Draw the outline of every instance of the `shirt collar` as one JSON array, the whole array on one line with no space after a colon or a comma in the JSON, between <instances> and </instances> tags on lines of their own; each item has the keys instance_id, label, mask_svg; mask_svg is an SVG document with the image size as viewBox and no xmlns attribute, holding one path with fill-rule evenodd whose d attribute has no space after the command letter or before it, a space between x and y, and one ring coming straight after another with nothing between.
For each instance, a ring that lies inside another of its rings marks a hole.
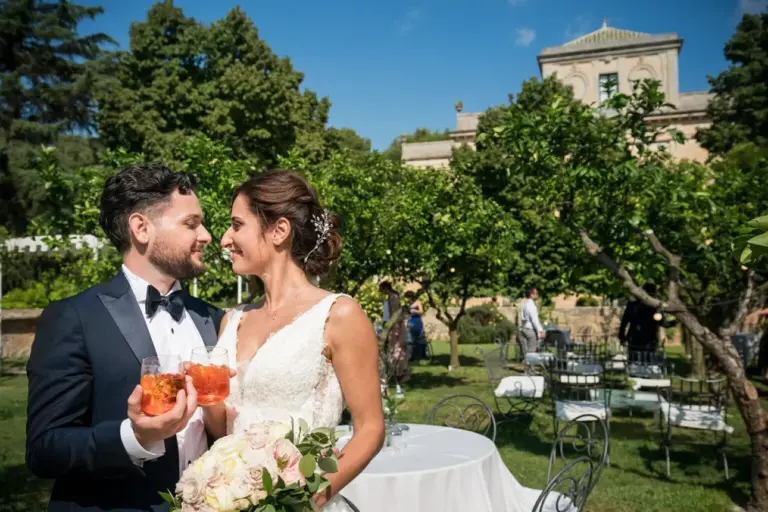
<instances>
[{"instance_id":1,"label":"shirt collar","mask_svg":"<svg viewBox=\"0 0 768 512\"><path fill-rule=\"evenodd\" d=\"M144 303L146 300L147 291L149 283L129 270L125 264L122 265L122 270L127 280L134 295L139 303ZM175 291L181 290L181 284L177 279L174 283L167 295Z\"/></svg>"}]
</instances>

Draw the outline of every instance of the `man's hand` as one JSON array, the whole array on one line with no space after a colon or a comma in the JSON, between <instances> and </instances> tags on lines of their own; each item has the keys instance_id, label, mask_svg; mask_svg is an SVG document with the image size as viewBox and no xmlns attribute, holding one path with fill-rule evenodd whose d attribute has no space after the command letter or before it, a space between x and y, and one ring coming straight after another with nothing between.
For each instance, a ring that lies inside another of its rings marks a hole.
<instances>
[{"instance_id":1,"label":"man's hand","mask_svg":"<svg viewBox=\"0 0 768 512\"><path fill-rule=\"evenodd\" d=\"M128 417L131 423L137 441L146 449L175 435L183 429L197 408L197 394L192 383L191 378L186 376L186 390L180 390L177 395L176 403L170 411L157 416L149 416L143 413L141 406L143 390L138 384L127 400L128 409Z\"/></svg>"}]
</instances>

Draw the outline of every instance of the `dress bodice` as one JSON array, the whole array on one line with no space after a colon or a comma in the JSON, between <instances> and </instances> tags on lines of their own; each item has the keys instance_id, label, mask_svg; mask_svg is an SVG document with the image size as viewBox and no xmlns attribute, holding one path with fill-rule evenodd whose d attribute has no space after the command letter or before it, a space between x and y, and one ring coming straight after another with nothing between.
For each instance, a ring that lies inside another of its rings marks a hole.
<instances>
[{"instance_id":1,"label":"dress bodice","mask_svg":"<svg viewBox=\"0 0 768 512\"><path fill-rule=\"evenodd\" d=\"M298 316L293 321L270 335L249 362L237 362L238 328L244 312L248 306L239 306L235 309L219 341L219 345L227 349L231 366L238 369L238 375L232 379L230 396L227 401L227 433L246 430L250 424L268 420L290 422L290 418L303 418L311 428L338 426L343 408L343 397L340 385L332 364L323 353L325 347L324 330L331 307L341 295L332 293Z\"/></svg>"},{"instance_id":2,"label":"dress bodice","mask_svg":"<svg viewBox=\"0 0 768 512\"><path fill-rule=\"evenodd\" d=\"M330 309L341 294L330 294L282 328L271 334L250 361L237 362L238 329L247 305L236 307L220 338L218 345L227 349L231 367L237 368L238 375L231 380L230 395L226 401L227 419L227 433L242 432L253 423L272 420L289 423L292 418L303 418L311 428L324 427L334 428L338 425L343 409L343 394L333 366L323 353L325 347L324 332ZM322 512L353 512L341 496L336 496L322 508Z\"/></svg>"}]
</instances>

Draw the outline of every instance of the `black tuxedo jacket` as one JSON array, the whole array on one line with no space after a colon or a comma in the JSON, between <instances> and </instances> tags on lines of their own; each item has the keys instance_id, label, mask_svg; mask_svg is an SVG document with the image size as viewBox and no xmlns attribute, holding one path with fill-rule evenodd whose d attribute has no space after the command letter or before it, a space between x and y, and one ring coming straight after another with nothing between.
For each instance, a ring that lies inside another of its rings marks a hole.
<instances>
[{"instance_id":1,"label":"black tuxedo jacket","mask_svg":"<svg viewBox=\"0 0 768 512\"><path fill-rule=\"evenodd\" d=\"M53 512L76 511L164 511L168 509L159 496L158 491L173 490L179 478L178 446L175 437L166 440L164 456L137 466L130 459L121 440L120 425L127 416L127 399L140 380L140 360L156 354L143 314L125 276L121 273L110 282L93 287L78 295L49 305L39 319L27 369L29 384L26 453L27 466L39 477L56 479L48 509ZM187 311L197 327L206 345L215 345L223 312L199 299L187 296L185 302Z\"/></svg>"}]
</instances>

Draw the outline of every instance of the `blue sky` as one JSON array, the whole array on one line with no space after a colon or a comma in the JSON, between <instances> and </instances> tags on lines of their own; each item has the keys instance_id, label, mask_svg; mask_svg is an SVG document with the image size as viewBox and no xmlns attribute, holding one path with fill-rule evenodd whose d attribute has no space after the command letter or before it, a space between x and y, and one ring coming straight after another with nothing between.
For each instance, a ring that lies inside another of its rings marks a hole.
<instances>
[{"instance_id":1,"label":"blue sky","mask_svg":"<svg viewBox=\"0 0 768 512\"><path fill-rule=\"evenodd\" d=\"M557 45L599 28L605 16L610 26L649 33L675 32L684 39L680 60L680 91L708 90L706 76L726 68L722 47L734 31L742 12L768 8L768 0L645 0L639 1L595 0L327 0L323 2L301 0L242 0L175 0L185 13L207 23L222 17L237 4L254 20L263 39L279 54L291 58L295 67L306 74L305 85L332 101L330 125L353 128L372 141L375 148L385 149L394 137L422 126L439 129L455 127L454 102L463 100L465 111L479 111L506 101L508 93L516 93L525 79L539 75L536 57L542 48ZM106 13L81 28L86 32L101 31L108 33L127 50L129 23L144 19L153 0L80 0L80 4L104 6Z\"/></svg>"}]
</instances>

